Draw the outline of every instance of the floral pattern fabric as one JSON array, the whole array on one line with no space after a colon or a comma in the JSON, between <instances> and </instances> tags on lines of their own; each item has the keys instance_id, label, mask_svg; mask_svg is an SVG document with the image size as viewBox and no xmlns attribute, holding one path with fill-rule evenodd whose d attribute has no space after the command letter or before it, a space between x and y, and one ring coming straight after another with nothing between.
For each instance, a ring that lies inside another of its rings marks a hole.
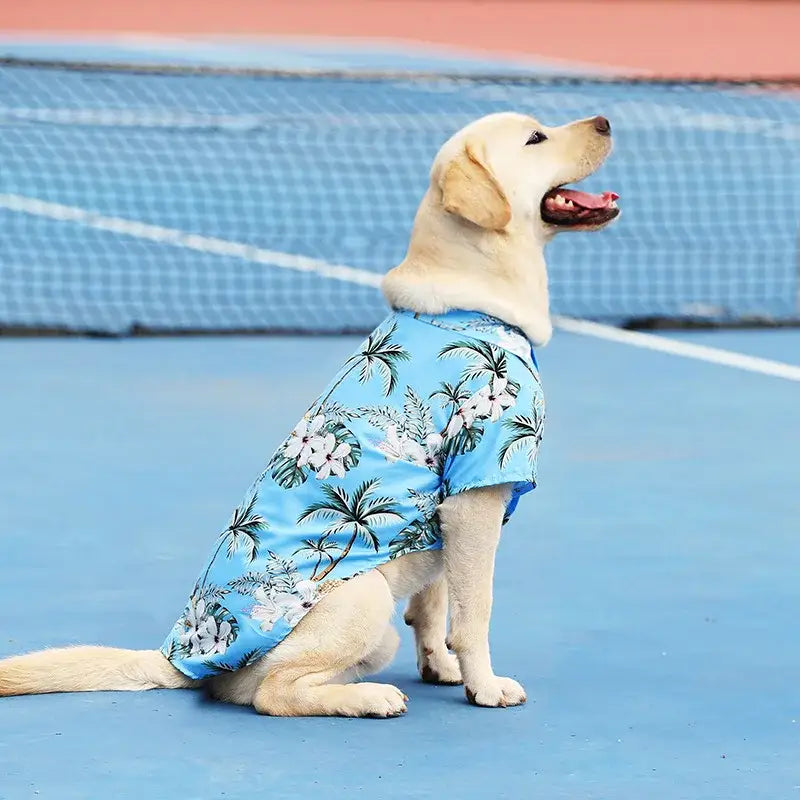
<instances>
[{"instance_id":1,"label":"floral pattern fabric","mask_svg":"<svg viewBox=\"0 0 800 800\"><path fill-rule=\"evenodd\" d=\"M175 667L195 679L238 669L257 660L283 639L321 597L330 581L346 580L404 554L443 546L437 519L437 506L447 497L472 488L510 482L515 487L505 513L509 519L521 495L535 487L537 458L544 420L544 399L534 353L522 332L477 312L454 311L441 315L425 315L402 311L391 314L359 347L273 455L219 536L185 607L161 649Z\"/></svg>"}]
</instances>

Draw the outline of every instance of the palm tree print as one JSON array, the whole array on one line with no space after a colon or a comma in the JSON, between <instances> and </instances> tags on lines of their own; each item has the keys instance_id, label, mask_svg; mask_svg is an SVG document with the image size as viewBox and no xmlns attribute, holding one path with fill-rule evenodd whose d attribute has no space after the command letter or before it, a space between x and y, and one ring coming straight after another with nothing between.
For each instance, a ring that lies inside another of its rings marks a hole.
<instances>
[{"instance_id":1,"label":"palm tree print","mask_svg":"<svg viewBox=\"0 0 800 800\"><path fill-rule=\"evenodd\" d=\"M260 543L259 532L267 529L267 524L263 517L254 511L259 496L255 491L248 502L236 508L228 527L222 532L221 536L227 545L227 557L231 558L236 551L241 547L245 549L248 562L254 561L258 554L258 548Z\"/></svg>"},{"instance_id":2,"label":"palm tree print","mask_svg":"<svg viewBox=\"0 0 800 800\"><path fill-rule=\"evenodd\" d=\"M326 421L319 433L323 436L329 433L334 434L336 447L343 444L349 448L342 464L345 472L357 466L361 453L360 443L345 424L358 416L358 412L329 399L352 371L359 369L359 382L366 383L378 372L382 380L384 396L389 396L397 386L398 376L397 367L400 362L410 360L409 352L399 344L391 341L397 330L396 321L378 328L366 339L357 353L348 358L334 383L325 395L316 400L307 414L309 421L321 417ZM274 455L268 467L274 480L283 488L293 488L304 483L316 462L310 460L304 461L288 456L285 451L291 440L291 436Z\"/></svg>"},{"instance_id":3,"label":"palm tree print","mask_svg":"<svg viewBox=\"0 0 800 800\"><path fill-rule=\"evenodd\" d=\"M526 447L528 460L531 465L535 465L537 454L542 437L545 413L543 395L539 392L535 392L532 403L530 416L518 415L503 421L503 425L511 434L501 447L498 456L499 467L503 468L514 453L521 448Z\"/></svg>"},{"instance_id":4,"label":"palm tree print","mask_svg":"<svg viewBox=\"0 0 800 800\"><path fill-rule=\"evenodd\" d=\"M359 381L366 384L376 371L382 379L384 396L389 396L396 387L398 378L397 367L399 362L411 360L409 352L399 344L392 341L397 329L397 323L393 321L385 326L380 326L366 339L357 353L347 359L338 378L324 397L314 405L323 408L328 399L349 374L355 369L359 369Z\"/></svg>"},{"instance_id":5,"label":"palm tree print","mask_svg":"<svg viewBox=\"0 0 800 800\"><path fill-rule=\"evenodd\" d=\"M467 358L471 363L461 373L461 382L480 377L496 378L506 378L508 369L506 353L495 345L482 340L452 341L439 352L439 358Z\"/></svg>"},{"instance_id":6,"label":"palm tree print","mask_svg":"<svg viewBox=\"0 0 800 800\"><path fill-rule=\"evenodd\" d=\"M328 559L329 564L333 563L335 558L330 554L341 549L335 541L330 540L330 533L326 533L316 539L304 539L302 547L293 552L293 556L303 552L309 559L316 558L316 562L310 579L314 580L324 558Z\"/></svg>"},{"instance_id":7,"label":"palm tree print","mask_svg":"<svg viewBox=\"0 0 800 800\"><path fill-rule=\"evenodd\" d=\"M338 557L313 577L314 581L321 581L342 561L346 558L356 540L360 537L365 544L378 552L379 548L379 540L375 528L394 520L403 520L395 505L389 497L375 497L371 495L380 483L380 479L373 479L360 484L351 495L341 487L325 484L321 487L324 498L306 507L297 520L298 525L316 519L332 520L323 533L330 534L352 531L350 538Z\"/></svg>"},{"instance_id":8,"label":"palm tree print","mask_svg":"<svg viewBox=\"0 0 800 800\"><path fill-rule=\"evenodd\" d=\"M442 382L440 389L430 394L430 399L437 399L443 408L447 409L452 413L456 411L460 406L470 398L471 393L464 380L460 380L454 384L446 382Z\"/></svg>"},{"instance_id":9,"label":"palm tree print","mask_svg":"<svg viewBox=\"0 0 800 800\"><path fill-rule=\"evenodd\" d=\"M410 360L410 354L399 344L392 342L392 338L396 332L396 323L392 322L384 331L379 328L368 337L358 354L354 355L345 363L345 368L349 365L360 368L359 379L362 384L370 380L375 370L380 374L383 384L383 391L385 396L389 396L396 388L397 380L397 362Z\"/></svg>"},{"instance_id":10,"label":"palm tree print","mask_svg":"<svg viewBox=\"0 0 800 800\"><path fill-rule=\"evenodd\" d=\"M211 567L223 546L226 546L226 554L229 559L241 548L245 549L247 561L251 564L257 557L260 544L260 532L268 530L268 522L260 515L254 512L258 499L258 492L254 491L249 500L236 508L228 525L219 536L219 542L201 581L197 585L196 589L205 585Z\"/></svg>"}]
</instances>

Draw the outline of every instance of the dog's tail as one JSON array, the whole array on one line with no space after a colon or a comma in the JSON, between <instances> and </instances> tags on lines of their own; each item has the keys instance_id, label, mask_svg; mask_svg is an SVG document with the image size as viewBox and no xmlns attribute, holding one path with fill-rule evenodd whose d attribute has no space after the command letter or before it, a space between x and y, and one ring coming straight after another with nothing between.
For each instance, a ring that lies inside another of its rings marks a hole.
<instances>
[{"instance_id":1,"label":"dog's tail","mask_svg":"<svg viewBox=\"0 0 800 800\"><path fill-rule=\"evenodd\" d=\"M154 650L139 651L93 646L81 646L46 650L0 660L0 696L65 692L99 691L104 690L131 691L159 688L190 688L201 683L187 677L173 667L161 652Z\"/></svg>"}]
</instances>

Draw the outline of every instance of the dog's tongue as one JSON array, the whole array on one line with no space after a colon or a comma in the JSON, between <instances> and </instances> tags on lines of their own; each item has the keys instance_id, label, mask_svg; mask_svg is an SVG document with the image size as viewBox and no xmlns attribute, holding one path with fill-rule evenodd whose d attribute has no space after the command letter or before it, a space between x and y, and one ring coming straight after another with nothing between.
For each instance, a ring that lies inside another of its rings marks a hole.
<instances>
[{"instance_id":1,"label":"dog's tongue","mask_svg":"<svg viewBox=\"0 0 800 800\"><path fill-rule=\"evenodd\" d=\"M618 199L619 195L613 192L604 192L601 194L593 194L576 190L562 188L557 191L566 200L571 200L574 204L586 209L598 209L608 207L610 203Z\"/></svg>"}]
</instances>

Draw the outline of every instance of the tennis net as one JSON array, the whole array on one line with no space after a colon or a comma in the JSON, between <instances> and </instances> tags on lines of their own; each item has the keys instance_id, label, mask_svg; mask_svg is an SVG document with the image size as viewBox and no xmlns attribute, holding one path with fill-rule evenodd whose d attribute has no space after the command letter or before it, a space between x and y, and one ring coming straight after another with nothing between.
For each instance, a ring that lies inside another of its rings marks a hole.
<instances>
[{"instance_id":1,"label":"tennis net","mask_svg":"<svg viewBox=\"0 0 800 800\"><path fill-rule=\"evenodd\" d=\"M548 251L554 312L616 322L704 319L722 323L800 321L798 230L800 222L800 78L768 82L670 81L619 78L324 74L87 65L4 60L0 68L0 326L120 334L136 331L359 331L371 328L386 311L376 286L380 275L403 258L416 206L425 189L431 159L447 136L474 118L498 110L530 111L549 125L599 113L611 118L617 148L605 168L585 182L587 190L613 188L622 195L623 218L603 233L560 237Z\"/></svg>"}]
</instances>

